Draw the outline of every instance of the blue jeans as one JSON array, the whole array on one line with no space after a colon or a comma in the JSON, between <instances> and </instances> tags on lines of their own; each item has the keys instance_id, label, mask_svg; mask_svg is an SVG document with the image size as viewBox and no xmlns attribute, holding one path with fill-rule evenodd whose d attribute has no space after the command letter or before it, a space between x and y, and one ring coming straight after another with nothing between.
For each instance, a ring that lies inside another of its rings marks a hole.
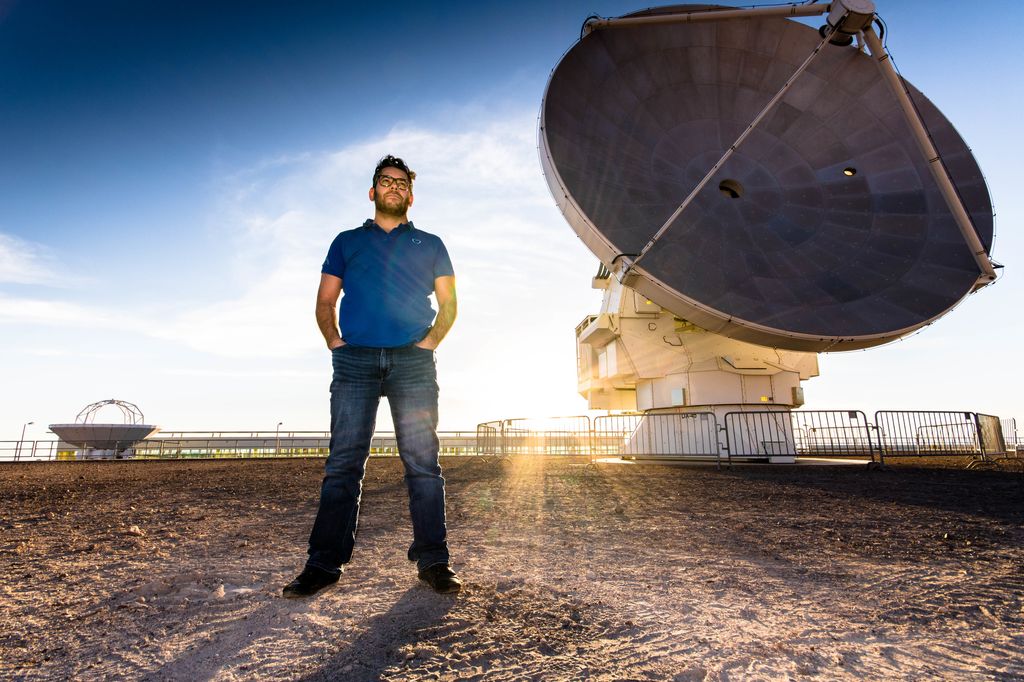
<instances>
[{"instance_id":1,"label":"blue jeans","mask_svg":"<svg viewBox=\"0 0 1024 682\"><path fill-rule=\"evenodd\" d=\"M434 351L411 346L396 348L359 347L350 344L332 350L333 376L331 387L331 428L330 453L326 462L318 512L310 537L307 564L336 574L350 561L355 541L363 479L380 398L386 396L390 405L400 456L404 466L414 540L407 555L421 570L431 565L449 562L445 513L445 489L438 458L439 444L436 431L438 420L438 389Z\"/></svg>"}]
</instances>

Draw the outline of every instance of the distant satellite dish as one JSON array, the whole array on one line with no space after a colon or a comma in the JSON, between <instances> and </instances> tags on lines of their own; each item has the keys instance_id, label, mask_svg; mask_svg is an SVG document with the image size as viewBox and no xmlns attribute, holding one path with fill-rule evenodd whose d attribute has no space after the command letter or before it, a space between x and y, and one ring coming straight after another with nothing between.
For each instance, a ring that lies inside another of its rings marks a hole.
<instances>
[{"instance_id":1,"label":"distant satellite dish","mask_svg":"<svg viewBox=\"0 0 1024 682\"><path fill-rule=\"evenodd\" d=\"M979 268L942 196L891 90L887 88L873 59L855 47L828 45L630 273L629 287L707 331L757 344L803 351L848 350L886 343L928 324L956 305L979 281ZM641 250L821 41L816 29L784 18L762 17L723 21L633 26L590 32L568 51L552 73L542 105L539 142L546 180L573 230L613 273ZM991 248L994 218L986 183L967 145L938 109L910 84L906 84L987 253ZM644 11L633 16L689 11L700 7L677 6Z\"/></svg>"},{"instance_id":2,"label":"distant satellite dish","mask_svg":"<svg viewBox=\"0 0 1024 682\"><path fill-rule=\"evenodd\" d=\"M146 425L102 424L51 424L49 429L65 442L78 447L99 450L110 450L116 452L122 452L134 446L160 430L158 426Z\"/></svg>"},{"instance_id":3,"label":"distant satellite dish","mask_svg":"<svg viewBox=\"0 0 1024 682\"><path fill-rule=\"evenodd\" d=\"M161 429L157 426L144 424L144 415L134 403L111 399L89 404L79 413L74 424L49 424L50 430L65 442L77 447L97 451L108 452L110 456L118 456ZM96 416L104 408L109 406L120 409L124 423L95 423Z\"/></svg>"}]
</instances>

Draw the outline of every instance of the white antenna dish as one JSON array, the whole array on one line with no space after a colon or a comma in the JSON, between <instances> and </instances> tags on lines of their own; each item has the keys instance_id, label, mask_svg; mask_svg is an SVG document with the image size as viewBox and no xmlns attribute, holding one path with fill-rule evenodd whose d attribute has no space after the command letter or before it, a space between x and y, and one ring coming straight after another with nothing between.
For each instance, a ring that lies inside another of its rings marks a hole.
<instances>
[{"instance_id":1,"label":"white antenna dish","mask_svg":"<svg viewBox=\"0 0 1024 682\"><path fill-rule=\"evenodd\" d=\"M111 399L90 404L81 410L73 424L49 424L50 430L67 443L82 449L84 457L93 458L130 456L131 449L138 443L159 431L161 427L145 424L144 415L134 403ZM118 409L122 416L122 423L96 423L96 417L100 411L109 406Z\"/></svg>"}]
</instances>

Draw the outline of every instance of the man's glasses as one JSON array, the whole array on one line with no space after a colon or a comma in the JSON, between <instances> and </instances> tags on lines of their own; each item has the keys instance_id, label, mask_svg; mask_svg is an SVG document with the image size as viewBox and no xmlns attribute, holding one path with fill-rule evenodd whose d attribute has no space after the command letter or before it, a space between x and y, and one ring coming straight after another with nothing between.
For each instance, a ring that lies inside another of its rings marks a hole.
<instances>
[{"instance_id":1,"label":"man's glasses","mask_svg":"<svg viewBox=\"0 0 1024 682\"><path fill-rule=\"evenodd\" d=\"M411 185L410 181L407 180L386 175L380 175L378 179L380 186L386 189L393 186L400 191L406 191L410 189Z\"/></svg>"}]
</instances>

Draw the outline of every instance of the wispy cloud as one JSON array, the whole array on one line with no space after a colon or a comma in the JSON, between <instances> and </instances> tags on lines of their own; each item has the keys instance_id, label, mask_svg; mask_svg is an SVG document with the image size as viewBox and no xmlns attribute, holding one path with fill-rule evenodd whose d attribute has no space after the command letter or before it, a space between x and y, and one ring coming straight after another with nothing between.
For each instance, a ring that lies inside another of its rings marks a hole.
<instances>
[{"instance_id":1,"label":"wispy cloud","mask_svg":"<svg viewBox=\"0 0 1024 682\"><path fill-rule=\"evenodd\" d=\"M104 310L98 307L57 300L52 300L0 294L0 322L27 324L79 326L85 326L99 330L108 329L127 329L137 324L130 314Z\"/></svg>"},{"instance_id":2,"label":"wispy cloud","mask_svg":"<svg viewBox=\"0 0 1024 682\"><path fill-rule=\"evenodd\" d=\"M0 284L29 284L54 286L62 284L55 258L50 250L41 244L19 238L12 235L0 232Z\"/></svg>"}]
</instances>

